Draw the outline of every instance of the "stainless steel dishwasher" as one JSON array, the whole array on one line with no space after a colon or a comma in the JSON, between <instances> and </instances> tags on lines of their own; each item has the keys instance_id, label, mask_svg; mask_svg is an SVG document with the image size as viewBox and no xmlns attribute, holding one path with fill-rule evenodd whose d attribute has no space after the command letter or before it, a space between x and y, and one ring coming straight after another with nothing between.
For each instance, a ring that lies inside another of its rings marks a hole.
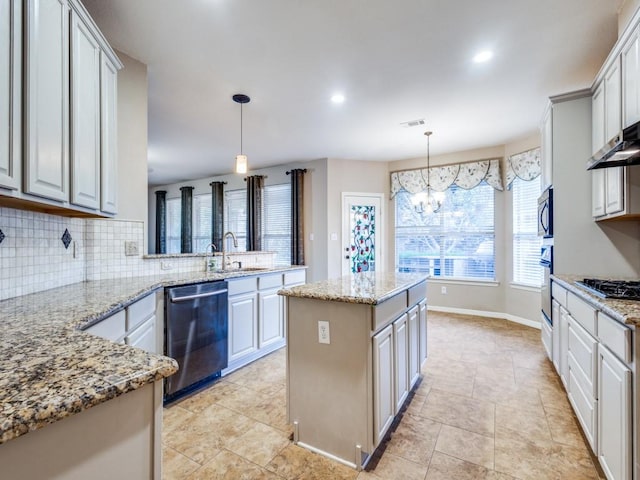
<instances>
[{"instance_id":1,"label":"stainless steel dishwasher","mask_svg":"<svg viewBox=\"0 0 640 480\"><path fill-rule=\"evenodd\" d=\"M228 322L227 303L228 293L226 280L170 288L166 289L166 303L165 354L178 361L179 371L165 380L164 402L176 399L219 377L222 369L226 368L228 363Z\"/></svg>"}]
</instances>

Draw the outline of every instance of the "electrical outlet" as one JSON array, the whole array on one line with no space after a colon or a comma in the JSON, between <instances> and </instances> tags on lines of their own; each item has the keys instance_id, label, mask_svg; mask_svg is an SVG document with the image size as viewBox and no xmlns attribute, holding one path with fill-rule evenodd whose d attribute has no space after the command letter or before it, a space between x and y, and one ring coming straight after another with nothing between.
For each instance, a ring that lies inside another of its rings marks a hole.
<instances>
[{"instance_id":1,"label":"electrical outlet","mask_svg":"<svg viewBox=\"0 0 640 480\"><path fill-rule=\"evenodd\" d=\"M318 339L319 343L330 344L330 329L328 321L318 321Z\"/></svg>"},{"instance_id":2,"label":"electrical outlet","mask_svg":"<svg viewBox=\"0 0 640 480\"><path fill-rule=\"evenodd\" d=\"M124 242L125 248L125 255L128 256L137 256L138 254L138 243L135 241L126 241Z\"/></svg>"},{"instance_id":3,"label":"electrical outlet","mask_svg":"<svg viewBox=\"0 0 640 480\"><path fill-rule=\"evenodd\" d=\"M173 266L170 262L165 261L161 261L161 265L160 266L162 270L170 270L174 267Z\"/></svg>"},{"instance_id":4,"label":"electrical outlet","mask_svg":"<svg viewBox=\"0 0 640 480\"><path fill-rule=\"evenodd\" d=\"M441 289L441 294L446 295L447 293L447 288L446 286L442 286Z\"/></svg>"}]
</instances>

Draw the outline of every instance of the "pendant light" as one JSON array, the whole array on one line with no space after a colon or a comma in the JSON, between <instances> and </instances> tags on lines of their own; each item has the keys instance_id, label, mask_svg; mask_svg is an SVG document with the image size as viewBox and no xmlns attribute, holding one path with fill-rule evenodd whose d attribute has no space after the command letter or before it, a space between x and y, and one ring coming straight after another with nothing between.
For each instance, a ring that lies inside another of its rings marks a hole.
<instances>
[{"instance_id":1,"label":"pendant light","mask_svg":"<svg viewBox=\"0 0 640 480\"><path fill-rule=\"evenodd\" d=\"M235 173L243 174L247 172L248 166L248 161L247 156L243 154L243 118L242 105L250 102L250 97L246 95L242 94L235 94L232 98L234 102L239 103L240 105L240 154L236 155L235 168Z\"/></svg>"},{"instance_id":2,"label":"pendant light","mask_svg":"<svg viewBox=\"0 0 640 480\"><path fill-rule=\"evenodd\" d=\"M444 192L433 192L430 183L430 137L433 132L427 130L424 134L427 138L427 165L426 190L415 194L412 198L412 202L417 213L422 214L429 214L438 212L442 205L442 201L444 200Z\"/></svg>"}]
</instances>

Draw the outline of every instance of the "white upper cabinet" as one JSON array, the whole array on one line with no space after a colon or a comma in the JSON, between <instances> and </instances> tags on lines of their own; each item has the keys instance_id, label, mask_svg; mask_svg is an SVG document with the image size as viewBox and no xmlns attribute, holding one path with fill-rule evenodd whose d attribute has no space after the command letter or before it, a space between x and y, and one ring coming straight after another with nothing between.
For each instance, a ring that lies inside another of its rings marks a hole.
<instances>
[{"instance_id":1,"label":"white upper cabinet","mask_svg":"<svg viewBox=\"0 0 640 480\"><path fill-rule=\"evenodd\" d=\"M0 187L14 190L20 187L21 138L21 101L22 21L22 0L0 0L0 96L3 100L0 104Z\"/></svg>"},{"instance_id":2,"label":"white upper cabinet","mask_svg":"<svg viewBox=\"0 0 640 480\"><path fill-rule=\"evenodd\" d=\"M72 76L71 89L72 93L71 112L71 203L96 210L100 205L100 132L101 128L100 97L100 47L93 33L74 10L71 16L71 70Z\"/></svg>"},{"instance_id":3,"label":"white upper cabinet","mask_svg":"<svg viewBox=\"0 0 640 480\"><path fill-rule=\"evenodd\" d=\"M553 107L550 103L544 115L541 130L541 150L542 156L541 160L542 164L541 166L542 190L552 185L553 147L553 126L552 111Z\"/></svg>"},{"instance_id":4,"label":"white upper cabinet","mask_svg":"<svg viewBox=\"0 0 640 480\"><path fill-rule=\"evenodd\" d=\"M622 83L622 96L624 103L623 113L624 117L623 127L626 127L640 120L640 39L637 27L622 48L621 54L623 82Z\"/></svg>"},{"instance_id":5,"label":"white upper cabinet","mask_svg":"<svg viewBox=\"0 0 640 480\"><path fill-rule=\"evenodd\" d=\"M26 130L25 175L24 192L60 201L67 201L69 197L69 17L69 3L65 0L27 0L26 27L25 100Z\"/></svg>"},{"instance_id":6,"label":"white upper cabinet","mask_svg":"<svg viewBox=\"0 0 640 480\"><path fill-rule=\"evenodd\" d=\"M101 105L100 110L101 116L101 210L106 213L115 214L117 210L118 180L117 175L118 150L117 137L117 76L118 68L103 51L101 57Z\"/></svg>"},{"instance_id":7,"label":"white upper cabinet","mask_svg":"<svg viewBox=\"0 0 640 480\"><path fill-rule=\"evenodd\" d=\"M610 65L605 74L604 80L605 92L605 109L604 113L605 125L605 143L610 142L621 134L622 110L621 83L621 76L620 61L617 57L616 60Z\"/></svg>"},{"instance_id":8,"label":"white upper cabinet","mask_svg":"<svg viewBox=\"0 0 640 480\"><path fill-rule=\"evenodd\" d=\"M594 154L603 147L606 142L605 137L605 85L602 81L596 88L592 96L592 151Z\"/></svg>"}]
</instances>

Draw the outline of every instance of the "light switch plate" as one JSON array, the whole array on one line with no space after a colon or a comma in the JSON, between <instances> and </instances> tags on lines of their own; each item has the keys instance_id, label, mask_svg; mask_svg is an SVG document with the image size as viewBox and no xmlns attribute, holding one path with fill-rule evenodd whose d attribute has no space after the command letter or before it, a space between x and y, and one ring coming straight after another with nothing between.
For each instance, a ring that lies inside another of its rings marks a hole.
<instances>
[{"instance_id":1,"label":"light switch plate","mask_svg":"<svg viewBox=\"0 0 640 480\"><path fill-rule=\"evenodd\" d=\"M318 339L319 343L330 344L330 329L328 321L318 321Z\"/></svg>"}]
</instances>

